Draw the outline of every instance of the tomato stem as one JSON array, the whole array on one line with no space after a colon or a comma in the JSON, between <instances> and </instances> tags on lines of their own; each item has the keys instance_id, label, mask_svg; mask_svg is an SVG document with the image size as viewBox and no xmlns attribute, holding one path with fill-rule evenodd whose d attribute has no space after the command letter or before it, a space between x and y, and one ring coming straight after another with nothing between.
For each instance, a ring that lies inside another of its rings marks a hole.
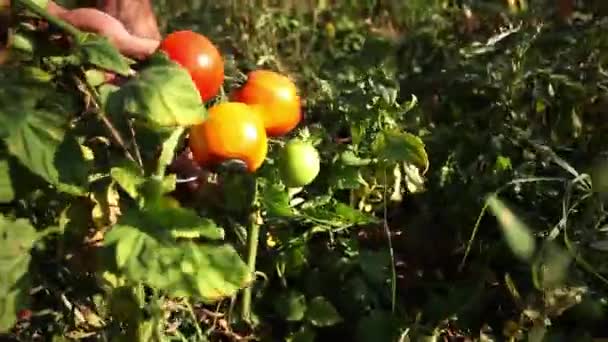
<instances>
[{"instance_id":1,"label":"tomato stem","mask_svg":"<svg viewBox=\"0 0 608 342\"><path fill-rule=\"evenodd\" d=\"M63 30L67 33L71 35L75 38L79 38L84 35L82 32L72 25L67 22L53 16L48 13L45 9L41 7L31 0L16 0L16 2L21 4L29 10L47 21L52 24Z\"/></svg>"},{"instance_id":2,"label":"tomato stem","mask_svg":"<svg viewBox=\"0 0 608 342\"><path fill-rule=\"evenodd\" d=\"M252 288L255 281L256 262L259 240L260 226L262 222L261 215L257 201L258 196L257 185L256 181L255 188L255 200L254 209L249 217L248 249L248 268L250 273L254 279L248 287L244 289L242 301L242 308L241 312L243 320L247 322L251 321Z\"/></svg>"}]
</instances>

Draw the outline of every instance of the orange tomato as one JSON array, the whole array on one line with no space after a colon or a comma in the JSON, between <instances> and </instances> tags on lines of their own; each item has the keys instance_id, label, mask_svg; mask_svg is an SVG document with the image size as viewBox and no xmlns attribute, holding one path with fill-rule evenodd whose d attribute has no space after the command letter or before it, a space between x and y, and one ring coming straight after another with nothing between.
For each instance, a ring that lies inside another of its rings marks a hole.
<instances>
[{"instance_id":1,"label":"orange tomato","mask_svg":"<svg viewBox=\"0 0 608 342\"><path fill-rule=\"evenodd\" d=\"M272 71L266 70L256 70L249 73L247 82L232 95L235 101L246 103L259 112L264 121L265 130L269 136L279 136L287 134L295 128L302 118L300 97L298 96L296 85L288 77Z\"/></svg>"},{"instance_id":2,"label":"orange tomato","mask_svg":"<svg viewBox=\"0 0 608 342\"><path fill-rule=\"evenodd\" d=\"M203 123L193 126L190 131L189 146L196 161L202 166L206 166L219 163L231 159L238 159L244 162L250 172L256 171L263 163L268 150L267 137L262 118L251 108L246 104L234 102L222 102L208 109L208 117Z\"/></svg>"}]
</instances>

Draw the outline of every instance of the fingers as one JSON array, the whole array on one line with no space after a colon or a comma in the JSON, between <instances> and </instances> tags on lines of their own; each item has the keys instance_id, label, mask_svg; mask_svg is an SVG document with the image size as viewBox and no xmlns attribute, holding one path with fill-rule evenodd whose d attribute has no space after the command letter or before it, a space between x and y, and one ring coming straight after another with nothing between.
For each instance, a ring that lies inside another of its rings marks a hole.
<instances>
[{"instance_id":1,"label":"fingers","mask_svg":"<svg viewBox=\"0 0 608 342\"><path fill-rule=\"evenodd\" d=\"M161 37L157 22L150 0L98 0L98 8L118 19L124 24L128 32L136 36L152 39L160 40Z\"/></svg>"},{"instance_id":2,"label":"fingers","mask_svg":"<svg viewBox=\"0 0 608 342\"><path fill-rule=\"evenodd\" d=\"M153 39L138 37L133 35L127 31L125 27L120 21L108 14L96 9L90 8L81 8L72 10L56 10L56 15L81 30L96 33L106 37L124 54L132 58L139 59L145 59L156 51L160 43L159 41Z\"/></svg>"}]
</instances>

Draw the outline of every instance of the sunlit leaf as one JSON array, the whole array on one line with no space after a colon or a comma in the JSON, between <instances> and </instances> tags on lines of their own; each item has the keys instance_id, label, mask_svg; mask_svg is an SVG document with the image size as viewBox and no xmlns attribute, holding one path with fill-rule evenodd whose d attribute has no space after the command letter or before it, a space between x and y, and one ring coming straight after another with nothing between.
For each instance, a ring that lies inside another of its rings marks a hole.
<instances>
[{"instance_id":1,"label":"sunlit leaf","mask_svg":"<svg viewBox=\"0 0 608 342\"><path fill-rule=\"evenodd\" d=\"M5 159L6 160L0 160L0 203L5 203L10 202L14 199L15 193L13 187L12 180L10 174L10 168L9 161Z\"/></svg>"},{"instance_id":2,"label":"sunlit leaf","mask_svg":"<svg viewBox=\"0 0 608 342\"><path fill-rule=\"evenodd\" d=\"M136 76L126 83L118 90L110 95L108 108L116 111L120 111L134 116L159 127L174 127L179 126L186 127L200 123L206 118L206 111L199 94L188 72L177 64L170 61L165 61L158 57L157 61L139 72ZM122 113L118 112L113 114L119 117Z\"/></svg>"},{"instance_id":3,"label":"sunlit leaf","mask_svg":"<svg viewBox=\"0 0 608 342\"><path fill-rule=\"evenodd\" d=\"M111 168L110 174L112 177L131 198L136 199L139 195L139 189L141 185L145 183L146 179L141 173L137 166L132 163L128 163L123 166L119 166Z\"/></svg>"},{"instance_id":4,"label":"sunlit leaf","mask_svg":"<svg viewBox=\"0 0 608 342\"><path fill-rule=\"evenodd\" d=\"M500 200L495 195L487 199L489 208L496 217L497 218L504 237L512 252L519 258L523 260L529 260L535 252L535 240L529 228Z\"/></svg>"},{"instance_id":5,"label":"sunlit leaf","mask_svg":"<svg viewBox=\"0 0 608 342\"><path fill-rule=\"evenodd\" d=\"M252 276L234 248L226 244L197 244L189 242L177 242L173 239L169 239L171 229L198 225L209 238L218 237L217 233L209 234L214 230L219 233L219 228L199 217L195 223L195 213L188 214L185 209L170 208L165 211L139 211L133 210L124 215L121 220L105 237L105 246L114 246L116 263L120 270L131 282L143 282L155 288L164 290L176 296L192 296L200 298L204 301L212 302L231 295L248 284Z\"/></svg>"},{"instance_id":6,"label":"sunlit leaf","mask_svg":"<svg viewBox=\"0 0 608 342\"><path fill-rule=\"evenodd\" d=\"M374 150L378 157L391 161L398 162L408 162L413 164L420 168L425 173L430 165L424 144L420 138L410 133L394 131L385 131L378 135L373 144Z\"/></svg>"},{"instance_id":7,"label":"sunlit leaf","mask_svg":"<svg viewBox=\"0 0 608 342\"><path fill-rule=\"evenodd\" d=\"M14 221L8 219L0 215L0 274L2 274L2 281L0 281L0 333L6 332L13 326L16 321L18 311L27 307L28 303L28 293L30 281L28 274L29 265L31 257L29 252L37 238L36 231L27 220L21 219Z\"/></svg>"},{"instance_id":8,"label":"sunlit leaf","mask_svg":"<svg viewBox=\"0 0 608 342\"><path fill-rule=\"evenodd\" d=\"M122 56L115 46L111 44L107 38L92 34L87 34L84 39L84 40L78 43L79 50L85 61L102 69L114 72L123 76L129 75L130 68L125 57Z\"/></svg>"}]
</instances>

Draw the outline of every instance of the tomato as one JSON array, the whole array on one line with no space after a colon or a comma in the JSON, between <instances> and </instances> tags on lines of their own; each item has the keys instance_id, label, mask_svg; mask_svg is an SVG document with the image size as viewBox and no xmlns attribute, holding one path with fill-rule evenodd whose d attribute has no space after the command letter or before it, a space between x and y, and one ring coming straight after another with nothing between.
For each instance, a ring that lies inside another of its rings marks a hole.
<instances>
[{"instance_id":1,"label":"tomato","mask_svg":"<svg viewBox=\"0 0 608 342\"><path fill-rule=\"evenodd\" d=\"M270 136L279 136L287 134L295 128L302 118L300 97L298 96L296 86L288 77L272 71L266 70L256 70L248 73L248 78L245 84L233 94L233 99L238 102L242 102L250 105L254 108L259 111L263 119L267 134Z\"/></svg>"},{"instance_id":2,"label":"tomato","mask_svg":"<svg viewBox=\"0 0 608 342\"><path fill-rule=\"evenodd\" d=\"M203 123L193 126L190 131L189 146L196 161L202 166L216 164L231 159L237 159L242 161L246 164L249 171L253 172L261 166L266 156L268 148L267 137L261 117L251 108L246 104L234 102L222 102L210 108L208 112L208 117Z\"/></svg>"},{"instance_id":3,"label":"tomato","mask_svg":"<svg viewBox=\"0 0 608 342\"><path fill-rule=\"evenodd\" d=\"M318 151L310 143L295 139L288 142L280 153L278 164L281 177L284 183L288 187L301 187L310 184L317 176L320 170L320 159Z\"/></svg>"},{"instance_id":4,"label":"tomato","mask_svg":"<svg viewBox=\"0 0 608 342\"><path fill-rule=\"evenodd\" d=\"M200 94L202 100L206 101L217 95L224 81L224 64L222 56L216 46L206 37L202 35L191 31L184 30L174 32L166 36L164 40L160 43L159 49L167 54L169 58L181 65L188 70Z\"/></svg>"},{"instance_id":5,"label":"tomato","mask_svg":"<svg viewBox=\"0 0 608 342\"><path fill-rule=\"evenodd\" d=\"M31 319L33 314L31 310L27 309L20 309L17 314L17 318L21 321L27 321Z\"/></svg>"}]
</instances>

